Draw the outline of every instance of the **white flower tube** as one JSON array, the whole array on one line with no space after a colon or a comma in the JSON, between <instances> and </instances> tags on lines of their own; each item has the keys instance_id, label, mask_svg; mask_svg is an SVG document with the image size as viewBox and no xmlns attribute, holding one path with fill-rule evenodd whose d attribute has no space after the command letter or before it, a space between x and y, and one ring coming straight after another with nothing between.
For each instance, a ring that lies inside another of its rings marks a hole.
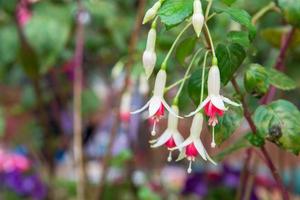
<instances>
[{"instance_id":1,"label":"white flower tube","mask_svg":"<svg viewBox=\"0 0 300 200\"><path fill-rule=\"evenodd\" d=\"M157 59L155 51L156 35L156 30L155 28L151 28L148 34L147 42L145 52L144 50L143 57L143 67L144 67L147 79L151 76L152 73L156 63L156 59Z\"/></svg>"},{"instance_id":2,"label":"white flower tube","mask_svg":"<svg viewBox=\"0 0 300 200\"><path fill-rule=\"evenodd\" d=\"M121 99L120 110L120 116L122 121L127 122L129 121L130 117L130 112L131 100L131 96L130 91L129 93L128 91L124 93Z\"/></svg>"},{"instance_id":3,"label":"white flower tube","mask_svg":"<svg viewBox=\"0 0 300 200\"><path fill-rule=\"evenodd\" d=\"M163 96L166 83L167 76L165 70L160 70L157 75L155 82L153 93L153 95L150 99L142 108L137 110L133 112L130 113L132 114L136 114L140 113L146 109L148 108L149 114L149 118L150 118L154 119L154 123L152 132L152 136L156 134L155 129L156 123L162 118L164 114L164 110L166 109L173 115L179 118L182 118L172 110L165 100Z\"/></svg>"},{"instance_id":4,"label":"white flower tube","mask_svg":"<svg viewBox=\"0 0 300 200\"><path fill-rule=\"evenodd\" d=\"M202 7L200 0L194 0L193 7L192 23L195 31L197 35L197 37L199 37L204 23L204 18L203 14Z\"/></svg>"},{"instance_id":5,"label":"white flower tube","mask_svg":"<svg viewBox=\"0 0 300 200\"><path fill-rule=\"evenodd\" d=\"M191 168L192 162L195 161L195 157L199 155L200 154L201 156L205 161L208 160L215 165L217 165L216 164L208 154L203 145L200 138L201 133L203 124L203 117L201 113L198 113L194 116L190 130L190 135L183 143L172 149L172 150L176 149L185 148L185 150L181 151L181 153L176 161L186 158L189 160L189 164L188 173L191 173L192 169Z\"/></svg>"},{"instance_id":6,"label":"white flower tube","mask_svg":"<svg viewBox=\"0 0 300 200\"><path fill-rule=\"evenodd\" d=\"M156 2L146 13L143 20L143 24L145 24L150 21L154 19L157 14L158 11L161 6L161 2L160 0Z\"/></svg>"},{"instance_id":7,"label":"white flower tube","mask_svg":"<svg viewBox=\"0 0 300 200\"><path fill-rule=\"evenodd\" d=\"M183 138L179 132L177 128L178 126L178 118L173 115L170 113L169 112L168 119L168 124L167 128L159 138L151 141L151 143L155 143L150 146L153 148L155 148L165 145L169 151L168 161L170 162L172 159L172 153L171 149L179 145L183 142ZM179 112L178 107L173 105L172 108L174 112L178 115Z\"/></svg>"}]
</instances>

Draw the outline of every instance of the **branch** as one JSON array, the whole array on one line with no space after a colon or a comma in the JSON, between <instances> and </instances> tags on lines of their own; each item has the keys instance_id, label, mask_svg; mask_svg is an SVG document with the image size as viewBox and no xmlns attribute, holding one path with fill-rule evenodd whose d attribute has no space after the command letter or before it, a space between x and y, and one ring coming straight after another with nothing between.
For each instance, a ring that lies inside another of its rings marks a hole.
<instances>
[{"instance_id":1,"label":"branch","mask_svg":"<svg viewBox=\"0 0 300 200\"><path fill-rule=\"evenodd\" d=\"M144 15L144 11L146 3L146 0L139 0L138 10L135 22L134 28L132 32L128 49L129 57L128 62L127 62L125 67L126 73L125 83L123 87L119 93L112 99L116 100L114 108L112 108L113 112L113 116L115 120L113 124L112 129L110 134L109 143L107 148L107 152L103 160L102 165L102 175L100 179L100 184L98 188L96 196L98 200L103 199L104 189L105 184L107 175L108 174L107 172L109 168L109 161L111 160L112 154L113 144L117 135L118 128L120 124L121 120L120 119L120 100L122 96L126 91L130 83L130 77L131 67L134 62L134 54L136 50L138 38L139 38L139 34L141 29L142 20Z\"/></svg>"},{"instance_id":2,"label":"branch","mask_svg":"<svg viewBox=\"0 0 300 200\"><path fill-rule=\"evenodd\" d=\"M82 17L84 13L82 5L80 0L77 0L77 6L76 31L76 45L74 59L75 68L74 71L73 100L74 100L73 104L74 122L73 120L74 128L74 153L75 167L76 173L78 177L77 184L77 200L85 200L85 180L84 161L82 135L82 115L81 110L82 110L81 106L82 104L81 100L82 92L82 81L83 77L82 70L83 57L84 39L84 23Z\"/></svg>"},{"instance_id":3,"label":"branch","mask_svg":"<svg viewBox=\"0 0 300 200\"><path fill-rule=\"evenodd\" d=\"M270 157L270 156L266 150L265 146L263 146L260 148L266 160L266 164L270 170L273 176L273 177L277 183L277 184L281 191L283 200L288 200L289 198L287 190L285 189L282 181L277 170ZM256 127L252 118L245 100L235 79L234 77L231 81L237 93L241 96L241 100L244 112L244 115L251 129L253 134L257 134L257 127ZM251 159L251 155L247 158L250 159Z\"/></svg>"}]
</instances>

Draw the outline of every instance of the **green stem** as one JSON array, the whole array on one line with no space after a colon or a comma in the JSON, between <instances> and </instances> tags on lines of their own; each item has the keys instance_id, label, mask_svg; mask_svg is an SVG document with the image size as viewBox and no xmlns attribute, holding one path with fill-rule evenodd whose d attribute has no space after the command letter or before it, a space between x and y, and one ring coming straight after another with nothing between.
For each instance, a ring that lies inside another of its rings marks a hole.
<instances>
[{"instance_id":1,"label":"green stem","mask_svg":"<svg viewBox=\"0 0 300 200\"><path fill-rule=\"evenodd\" d=\"M212 0L209 0L208 3L205 15L205 19L207 19L209 15L210 10L212 5Z\"/></svg>"},{"instance_id":2,"label":"green stem","mask_svg":"<svg viewBox=\"0 0 300 200\"><path fill-rule=\"evenodd\" d=\"M173 101L173 105L177 105L178 104L178 100L181 93L184 85L185 83L186 77L190 76L189 75L189 73L197 57L202 50L202 48L198 49L196 53L194 55L188 67L188 69L187 69L182 82L179 89L178 90L176 95Z\"/></svg>"},{"instance_id":3,"label":"green stem","mask_svg":"<svg viewBox=\"0 0 300 200\"><path fill-rule=\"evenodd\" d=\"M168 92L170 90L180 84L184 81L190 78L191 76L192 75L188 75L188 76L181 79L172 84L164 89L164 93Z\"/></svg>"},{"instance_id":4,"label":"green stem","mask_svg":"<svg viewBox=\"0 0 300 200\"><path fill-rule=\"evenodd\" d=\"M200 104L203 100L204 96L204 89L205 73L205 69L207 58L209 51L206 51L204 58L202 70L201 87Z\"/></svg>"},{"instance_id":5,"label":"green stem","mask_svg":"<svg viewBox=\"0 0 300 200\"><path fill-rule=\"evenodd\" d=\"M259 19L265 15L265 14L271 10L276 10L277 7L275 3L274 2L270 2L269 4L264 7L255 14L252 19L252 24L254 24L255 25Z\"/></svg>"},{"instance_id":6,"label":"green stem","mask_svg":"<svg viewBox=\"0 0 300 200\"><path fill-rule=\"evenodd\" d=\"M206 39L209 43L209 46L212 52L214 59L216 56L214 46L210 32L208 27L206 23L204 23L204 31Z\"/></svg>"},{"instance_id":7,"label":"green stem","mask_svg":"<svg viewBox=\"0 0 300 200\"><path fill-rule=\"evenodd\" d=\"M161 66L162 71L163 70L166 70L167 66L167 62L176 45L180 38L183 34L189 27L192 23L190 21L182 30L176 38L171 47Z\"/></svg>"}]
</instances>

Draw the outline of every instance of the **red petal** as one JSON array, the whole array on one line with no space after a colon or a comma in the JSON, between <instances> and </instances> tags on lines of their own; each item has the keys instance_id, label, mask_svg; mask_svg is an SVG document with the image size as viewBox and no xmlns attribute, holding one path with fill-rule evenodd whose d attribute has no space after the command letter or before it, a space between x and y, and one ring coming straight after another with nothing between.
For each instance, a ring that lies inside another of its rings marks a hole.
<instances>
[{"instance_id":1,"label":"red petal","mask_svg":"<svg viewBox=\"0 0 300 200\"><path fill-rule=\"evenodd\" d=\"M189 144L186 148L186 153L187 157L196 157L198 154L198 152L194 144L193 143Z\"/></svg>"},{"instance_id":2,"label":"red petal","mask_svg":"<svg viewBox=\"0 0 300 200\"><path fill-rule=\"evenodd\" d=\"M174 140L172 136L165 144L165 146L169 148L173 148L176 147L175 141Z\"/></svg>"}]
</instances>

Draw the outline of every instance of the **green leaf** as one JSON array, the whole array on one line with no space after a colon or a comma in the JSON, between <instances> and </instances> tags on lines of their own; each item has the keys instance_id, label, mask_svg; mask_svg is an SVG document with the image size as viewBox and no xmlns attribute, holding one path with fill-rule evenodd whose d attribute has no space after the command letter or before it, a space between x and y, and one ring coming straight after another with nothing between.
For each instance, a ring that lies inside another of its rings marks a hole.
<instances>
[{"instance_id":1,"label":"green leaf","mask_svg":"<svg viewBox=\"0 0 300 200\"><path fill-rule=\"evenodd\" d=\"M250 43L249 36L247 32L243 31L232 31L228 33L227 37L228 41L230 41L232 43L237 43L245 47L245 48L249 47Z\"/></svg>"},{"instance_id":2,"label":"green leaf","mask_svg":"<svg viewBox=\"0 0 300 200\"><path fill-rule=\"evenodd\" d=\"M115 167L122 167L122 166L124 163L125 162L132 158L133 155L131 151L127 149L128 150L124 150L114 157L113 157L111 161L111 165Z\"/></svg>"},{"instance_id":3,"label":"green leaf","mask_svg":"<svg viewBox=\"0 0 300 200\"><path fill-rule=\"evenodd\" d=\"M179 61L182 66L183 64L184 66L186 57L190 55L193 51L196 44L196 40L198 40L194 37L191 37L184 39L178 46L176 50L176 57L178 61Z\"/></svg>"},{"instance_id":4,"label":"green leaf","mask_svg":"<svg viewBox=\"0 0 300 200\"><path fill-rule=\"evenodd\" d=\"M10 25L8 25L0 27L0 39L1 43L0 48L0 64L1 66L6 65L12 62L16 59L19 47L19 43L18 38L17 31L15 27Z\"/></svg>"},{"instance_id":5,"label":"green leaf","mask_svg":"<svg viewBox=\"0 0 300 200\"><path fill-rule=\"evenodd\" d=\"M283 27L278 27L266 28L260 31L260 34L268 43L277 48L280 48L283 35L285 35L289 32L291 27L289 26L285 26ZM292 40L289 45L289 48L295 48L299 46L300 44L300 30L298 29L296 29L294 34L292 38Z\"/></svg>"},{"instance_id":6,"label":"green leaf","mask_svg":"<svg viewBox=\"0 0 300 200\"><path fill-rule=\"evenodd\" d=\"M224 116L219 118L219 122L217 126L215 128L215 140L218 145L220 145L231 136L238 127L243 118L242 110L237 108L234 108L230 109L224 113Z\"/></svg>"},{"instance_id":7,"label":"green leaf","mask_svg":"<svg viewBox=\"0 0 300 200\"><path fill-rule=\"evenodd\" d=\"M265 68L258 64L251 64L250 66L245 73L244 78L244 83L246 91L257 97L261 97L262 96L268 91L270 83L269 80L269 76L267 72L266 68Z\"/></svg>"},{"instance_id":8,"label":"green leaf","mask_svg":"<svg viewBox=\"0 0 300 200\"><path fill-rule=\"evenodd\" d=\"M251 17L248 13L247 11L237 8L227 7L229 8L219 8L218 10L225 13L229 14L232 19L233 20L242 25L246 27L249 31L249 37L251 41L253 40L256 34L256 29L254 25L253 25L251 21Z\"/></svg>"},{"instance_id":9,"label":"green leaf","mask_svg":"<svg viewBox=\"0 0 300 200\"><path fill-rule=\"evenodd\" d=\"M257 108L254 114L254 121L258 129L258 133L263 137L268 139L278 145L278 146L295 154L298 155L300 151L300 113L296 106L288 101L283 100L279 100L267 105L263 105Z\"/></svg>"},{"instance_id":10,"label":"green leaf","mask_svg":"<svg viewBox=\"0 0 300 200\"><path fill-rule=\"evenodd\" d=\"M162 23L163 23L169 28L173 27L179 24L185 20L187 18L192 15L193 9L193 0L165 0L158 13L158 15L161 19Z\"/></svg>"},{"instance_id":11,"label":"green leaf","mask_svg":"<svg viewBox=\"0 0 300 200\"><path fill-rule=\"evenodd\" d=\"M236 0L222 0L220 1L229 6L230 6L236 2Z\"/></svg>"},{"instance_id":12,"label":"green leaf","mask_svg":"<svg viewBox=\"0 0 300 200\"><path fill-rule=\"evenodd\" d=\"M254 146L257 147L262 147L265 143L265 141L263 137L262 137L258 134L257 134L250 133L246 135L247 140Z\"/></svg>"},{"instance_id":13,"label":"green leaf","mask_svg":"<svg viewBox=\"0 0 300 200\"><path fill-rule=\"evenodd\" d=\"M71 27L71 9L66 6L58 6L54 4L48 3L41 3L36 6L31 20L26 24L25 31L26 36L30 44L36 52L39 59L39 72L45 73L55 62L63 50L68 38Z\"/></svg>"},{"instance_id":14,"label":"green leaf","mask_svg":"<svg viewBox=\"0 0 300 200\"><path fill-rule=\"evenodd\" d=\"M195 105L199 105L200 101L201 90L202 82L202 68L203 70L202 66L201 68L194 71L191 76L188 82L188 93L190 98L191 98ZM208 69L207 67L205 72L204 89L204 96L207 89L207 83L206 85L208 74Z\"/></svg>"},{"instance_id":15,"label":"green leaf","mask_svg":"<svg viewBox=\"0 0 300 200\"><path fill-rule=\"evenodd\" d=\"M288 23L289 23L297 27L300 27L300 1L298 0L278 0L279 7L282 9L284 16Z\"/></svg>"},{"instance_id":16,"label":"green leaf","mask_svg":"<svg viewBox=\"0 0 300 200\"><path fill-rule=\"evenodd\" d=\"M246 52L245 51L241 45L236 43L232 43L228 45L223 44L219 44L216 49L216 55L218 59L218 65L220 69L221 77L222 84L225 85L229 82L236 71L242 63L246 56Z\"/></svg>"},{"instance_id":17,"label":"green leaf","mask_svg":"<svg viewBox=\"0 0 300 200\"><path fill-rule=\"evenodd\" d=\"M270 83L277 88L283 90L292 90L296 88L297 86L294 80L293 80L289 77L283 73L277 70L273 69L269 69L268 68L267 73L269 77Z\"/></svg>"}]
</instances>

